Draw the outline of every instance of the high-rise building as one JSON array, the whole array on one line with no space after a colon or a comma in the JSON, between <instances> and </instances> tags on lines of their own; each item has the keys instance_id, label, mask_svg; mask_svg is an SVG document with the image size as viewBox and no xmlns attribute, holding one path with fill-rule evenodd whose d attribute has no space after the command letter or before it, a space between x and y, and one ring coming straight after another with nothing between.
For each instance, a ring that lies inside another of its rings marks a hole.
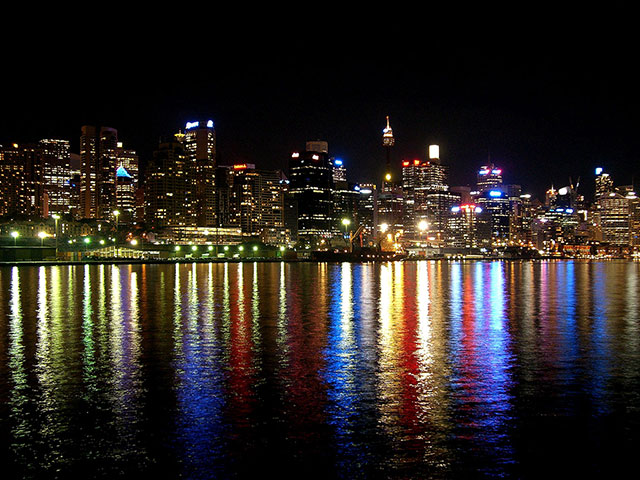
<instances>
[{"instance_id":1,"label":"high-rise building","mask_svg":"<svg viewBox=\"0 0 640 480\"><path fill-rule=\"evenodd\" d=\"M489 217L491 237L493 242L498 244L508 242L510 238L511 226L511 203L507 193L501 189L494 188L490 190L485 191L477 197L476 203Z\"/></svg>"},{"instance_id":2,"label":"high-rise building","mask_svg":"<svg viewBox=\"0 0 640 480\"><path fill-rule=\"evenodd\" d=\"M331 158L330 162L332 166L332 177L334 185L338 186L342 182L347 182L347 178L346 169L344 165L344 161L341 159Z\"/></svg>"},{"instance_id":3,"label":"high-rise building","mask_svg":"<svg viewBox=\"0 0 640 480\"><path fill-rule=\"evenodd\" d=\"M153 228L194 226L195 218L193 211L193 181L191 177L190 160L183 143L176 139L161 142L146 170L145 183L145 219L148 225Z\"/></svg>"},{"instance_id":4,"label":"high-rise building","mask_svg":"<svg viewBox=\"0 0 640 480\"><path fill-rule=\"evenodd\" d=\"M16 214L25 215L42 215L43 209L42 168L39 150L37 145L25 144L12 144L6 147L0 147L0 215Z\"/></svg>"},{"instance_id":5,"label":"high-rise building","mask_svg":"<svg viewBox=\"0 0 640 480\"><path fill-rule=\"evenodd\" d=\"M61 214L69 214L71 207L71 190L70 143L68 140L52 139L42 139L39 144L42 166L42 176L43 188L45 217L52 213Z\"/></svg>"},{"instance_id":6,"label":"high-rise building","mask_svg":"<svg viewBox=\"0 0 640 480\"><path fill-rule=\"evenodd\" d=\"M474 248L487 247L491 246L490 220L487 213L479 205L464 203L452 207L448 218L447 241L448 246L460 248Z\"/></svg>"},{"instance_id":7,"label":"high-rise building","mask_svg":"<svg viewBox=\"0 0 640 480\"><path fill-rule=\"evenodd\" d=\"M115 185L116 189L115 211L116 209L119 213L118 222L126 224L133 223L135 219L136 199L136 187L134 179L122 164L116 171Z\"/></svg>"},{"instance_id":8,"label":"high-rise building","mask_svg":"<svg viewBox=\"0 0 640 480\"><path fill-rule=\"evenodd\" d=\"M376 184L360 184L358 207L358 219L359 225L363 226L363 235L368 241L373 242L376 236L376 228L379 224L378 219L378 194Z\"/></svg>"},{"instance_id":9,"label":"high-rise building","mask_svg":"<svg viewBox=\"0 0 640 480\"><path fill-rule=\"evenodd\" d=\"M229 227L239 227L244 235L253 236L259 236L272 242L274 237L282 236L284 228L284 196L281 181L280 171L256 169L254 164L237 164L232 167L226 169L226 179L221 179L221 184L227 191L228 197L224 203L228 206L227 223L222 226Z\"/></svg>"},{"instance_id":10,"label":"high-rise building","mask_svg":"<svg viewBox=\"0 0 640 480\"><path fill-rule=\"evenodd\" d=\"M333 182L332 171L328 156L328 143L317 141L315 142L307 142L305 152L293 152L289 161L289 182L288 191L297 204L298 214L298 237L330 237L334 230L335 219L333 214L332 191Z\"/></svg>"},{"instance_id":11,"label":"high-rise building","mask_svg":"<svg viewBox=\"0 0 640 480\"><path fill-rule=\"evenodd\" d=\"M99 127L87 125L81 128L80 145L81 168L80 185L81 218L111 219L115 205L115 177L118 166L116 154L117 146L117 130L109 127Z\"/></svg>"},{"instance_id":12,"label":"high-rise building","mask_svg":"<svg viewBox=\"0 0 640 480\"><path fill-rule=\"evenodd\" d=\"M389 122L389 115L386 118L386 127L383 129L382 144L386 152L386 160L384 176L382 182L381 192L391 192L394 183L391 160L391 151L395 144L395 140L392 129Z\"/></svg>"},{"instance_id":13,"label":"high-rise building","mask_svg":"<svg viewBox=\"0 0 640 480\"><path fill-rule=\"evenodd\" d=\"M500 188L503 182L502 175L502 169L498 168L492 163L489 163L481 167L477 174L477 191L481 194L489 190Z\"/></svg>"},{"instance_id":14,"label":"high-rise building","mask_svg":"<svg viewBox=\"0 0 640 480\"><path fill-rule=\"evenodd\" d=\"M596 199L601 196L609 193L613 191L613 180L611 176L603 171L603 168L599 167L595 169L596 178L595 179L595 195Z\"/></svg>"},{"instance_id":15,"label":"high-rise building","mask_svg":"<svg viewBox=\"0 0 640 480\"><path fill-rule=\"evenodd\" d=\"M600 195L596 201L596 220L599 224L602 235L602 241L609 244L616 245L630 245L632 240L631 233L631 218L630 199L618 192L614 191Z\"/></svg>"},{"instance_id":16,"label":"high-rise building","mask_svg":"<svg viewBox=\"0 0 640 480\"><path fill-rule=\"evenodd\" d=\"M216 214L215 173L217 157L216 136L213 120L190 122L186 124L184 133L178 133L177 138L183 142L188 156L192 163L192 173L195 185L194 191L193 206L197 226L208 227L216 225Z\"/></svg>"},{"instance_id":17,"label":"high-rise building","mask_svg":"<svg viewBox=\"0 0 640 480\"><path fill-rule=\"evenodd\" d=\"M448 183L448 171L447 166L441 163L438 145L430 145L429 150L429 157L427 161L416 160L403 162L403 191L405 208L403 217L404 231L405 238L409 240L418 240L421 234L419 227L420 222L426 221L429 226L430 236L434 237L437 242L445 242L447 234L448 217L453 206L460 201L460 196L451 192Z\"/></svg>"}]
</instances>

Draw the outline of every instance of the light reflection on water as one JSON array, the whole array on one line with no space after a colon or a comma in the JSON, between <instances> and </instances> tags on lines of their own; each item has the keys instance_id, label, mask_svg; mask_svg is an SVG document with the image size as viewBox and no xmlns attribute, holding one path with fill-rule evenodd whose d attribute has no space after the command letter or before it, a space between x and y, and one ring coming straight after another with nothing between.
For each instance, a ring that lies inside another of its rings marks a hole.
<instances>
[{"instance_id":1,"label":"light reflection on water","mask_svg":"<svg viewBox=\"0 0 640 480\"><path fill-rule=\"evenodd\" d=\"M23 477L66 477L81 472L90 478L133 477L143 473L186 478L235 477L251 472L287 474L317 473L327 478L371 478L534 477L547 473L553 461L568 473L604 474L629 462L640 443L640 339L639 264L627 262L419 262L379 264L267 263L65 266L0 268L0 430L4 463Z\"/></svg>"}]
</instances>

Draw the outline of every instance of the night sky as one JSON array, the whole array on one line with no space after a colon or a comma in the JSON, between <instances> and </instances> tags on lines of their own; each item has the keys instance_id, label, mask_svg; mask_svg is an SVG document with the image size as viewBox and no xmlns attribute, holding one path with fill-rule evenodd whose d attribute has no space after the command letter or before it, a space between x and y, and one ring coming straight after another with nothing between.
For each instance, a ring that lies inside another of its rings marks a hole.
<instances>
[{"instance_id":1,"label":"night sky","mask_svg":"<svg viewBox=\"0 0 640 480\"><path fill-rule=\"evenodd\" d=\"M327 140L331 155L344 159L351 182L379 181L386 160L380 137L388 114L397 143L392 155L397 166L404 159L425 158L428 144L439 143L443 161L450 165L451 185L473 185L476 170L489 158L504 170L505 182L521 184L524 190L539 196L552 184L558 187L580 179L580 191L590 197L593 187L593 169L599 165L612 174L616 184L629 184L640 178L638 120L640 97L636 70L638 44L629 11L612 6L607 12L551 11L495 11L491 21L432 9L428 13L400 12L395 17L347 18L294 12L294 20L252 23L240 17L224 30L225 19L216 16L209 29L174 27L185 19L169 15L146 22L124 15L117 29L93 31L89 28L31 28L43 40L34 46L3 33L5 88L0 123L0 143L28 142L47 137L68 138L76 150L82 124L101 124L118 128L120 140L138 152L144 165L161 136L171 135L188 121L203 118L215 120L220 163L250 162L264 168L285 168L290 152L303 149L307 140Z\"/></svg>"}]
</instances>

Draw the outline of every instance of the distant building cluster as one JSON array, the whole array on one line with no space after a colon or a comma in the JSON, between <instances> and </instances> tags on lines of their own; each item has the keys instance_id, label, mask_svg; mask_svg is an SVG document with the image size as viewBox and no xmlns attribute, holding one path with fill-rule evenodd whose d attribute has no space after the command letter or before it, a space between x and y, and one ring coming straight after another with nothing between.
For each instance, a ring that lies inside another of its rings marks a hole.
<instances>
[{"instance_id":1,"label":"distant building cluster","mask_svg":"<svg viewBox=\"0 0 640 480\"><path fill-rule=\"evenodd\" d=\"M331 155L326 141L307 141L304 150L291 153L286 170L262 169L253 164L220 165L217 160L216 131L212 120L189 122L174 135L160 141L143 171L136 151L126 148L114 128L87 125L81 128L78 152L72 152L69 139L43 139L36 143L0 145L0 215L2 234L20 236L49 235L57 239L98 234L141 238L150 243L235 244L254 238L268 245L284 245L305 250L371 248L405 251L417 255L485 255L499 252L543 252L547 254L575 256L633 252L640 244L640 203L632 185L617 186L602 168L596 169L594 200L588 203L572 182L559 188L550 187L542 201L522 192L520 185L504 184L502 169L489 161L478 169L475 186L450 186L448 166L441 158L438 145L430 145L424 157L401 161L401 178L394 178L392 156L395 141L388 117L381 141L386 154L385 174L378 182L349 183L345 162Z\"/></svg>"}]
</instances>

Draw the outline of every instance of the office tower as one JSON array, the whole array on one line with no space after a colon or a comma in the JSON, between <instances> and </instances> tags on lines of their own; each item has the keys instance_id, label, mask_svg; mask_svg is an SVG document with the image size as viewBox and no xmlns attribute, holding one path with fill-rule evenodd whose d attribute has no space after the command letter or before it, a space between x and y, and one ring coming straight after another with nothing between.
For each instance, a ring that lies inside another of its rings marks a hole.
<instances>
[{"instance_id":1,"label":"office tower","mask_svg":"<svg viewBox=\"0 0 640 480\"><path fill-rule=\"evenodd\" d=\"M339 159L331 158L330 163L332 166L332 177L335 187L339 189L340 182L347 182L346 168L345 168L343 160Z\"/></svg>"},{"instance_id":2,"label":"office tower","mask_svg":"<svg viewBox=\"0 0 640 480\"><path fill-rule=\"evenodd\" d=\"M357 184L345 182L339 182L337 186L340 187L333 190L333 212L335 220L334 228L336 233L344 233L345 226L342 222L346 220L350 221L348 230L357 230L362 223L359 214L359 204L361 187Z\"/></svg>"},{"instance_id":3,"label":"office tower","mask_svg":"<svg viewBox=\"0 0 640 480\"><path fill-rule=\"evenodd\" d=\"M634 188L632 186L625 192L625 197L629 203L630 214L631 244L634 246L640 246L640 198L636 193Z\"/></svg>"},{"instance_id":4,"label":"office tower","mask_svg":"<svg viewBox=\"0 0 640 480\"><path fill-rule=\"evenodd\" d=\"M532 198L531 194L520 194L520 200L517 211L512 214L511 237L514 242L524 245L529 245L532 241L532 224L537 215L540 208L540 204L538 200Z\"/></svg>"},{"instance_id":5,"label":"office tower","mask_svg":"<svg viewBox=\"0 0 640 480\"><path fill-rule=\"evenodd\" d=\"M596 178L595 179L595 195L596 199L601 196L609 193L613 191L613 180L611 176L603 171L603 168L599 167L595 169Z\"/></svg>"},{"instance_id":6,"label":"office tower","mask_svg":"<svg viewBox=\"0 0 640 480\"><path fill-rule=\"evenodd\" d=\"M448 218L447 241L448 246L460 248L472 248L489 247L491 244L490 220L487 213L479 206L475 204L463 203L460 205L456 205L452 207Z\"/></svg>"},{"instance_id":7,"label":"office tower","mask_svg":"<svg viewBox=\"0 0 640 480\"><path fill-rule=\"evenodd\" d=\"M405 205L402 184L385 184L384 182L377 194L377 212L378 224L377 226L378 232L392 230L390 233L398 233L403 231L404 227L404 215Z\"/></svg>"},{"instance_id":8,"label":"office tower","mask_svg":"<svg viewBox=\"0 0 640 480\"><path fill-rule=\"evenodd\" d=\"M216 149L216 135L213 120L190 122L186 124L184 134L180 133L176 137L184 143L186 152L192 164L192 173L195 184L193 202L196 225L203 227L216 226L215 200L216 202L215 187Z\"/></svg>"},{"instance_id":9,"label":"office tower","mask_svg":"<svg viewBox=\"0 0 640 480\"><path fill-rule=\"evenodd\" d=\"M81 179L81 158L79 153L71 153L70 156L70 201L69 212L74 219L78 219L81 218L81 197L80 193Z\"/></svg>"},{"instance_id":10,"label":"office tower","mask_svg":"<svg viewBox=\"0 0 640 480\"><path fill-rule=\"evenodd\" d=\"M86 218L111 219L113 210L115 206L115 175L117 168L116 154L117 142L117 130L107 127L87 126L81 127L80 146L81 167L80 184L80 217Z\"/></svg>"},{"instance_id":11,"label":"office tower","mask_svg":"<svg viewBox=\"0 0 640 480\"><path fill-rule=\"evenodd\" d=\"M332 192L333 216L335 220L334 227L334 234L344 234L345 227L342 221L349 220L349 230L357 230L360 225L360 220L358 217L358 202L360 198L360 186L347 181L346 170L343 160L339 159L331 158L330 163L332 167L332 175L333 185Z\"/></svg>"},{"instance_id":12,"label":"office tower","mask_svg":"<svg viewBox=\"0 0 640 480\"><path fill-rule=\"evenodd\" d=\"M43 213L46 217L51 214L66 214L70 213L71 205L71 189L70 142L67 140L51 139L42 139L38 145L41 157L43 190L44 198L43 204L44 209Z\"/></svg>"},{"instance_id":13,"label":"office tower","mask_svg":"<svg viewBox=\"0 0 640 480\"><path fill-rule=\"evenodd\" d=\"M493 242L497 244L503 244L509 241L510 237L511 204L508 194L502 190L498 189L494 189L485 191L477 197L476 202L489 217L491 237Z\"/></svg>"},{"instance_id":14,"label":"office tower","mask_svg":"<svg viewBox=\"0 0 640 480\"><path fill-rule=\"evenodd\" d=\"M42 167L39 149L37 145L25 144L12 144L5 147L0 147L0 215L16 214L23 215L42 215L43 209L43 196Z\"/></svg>"},{"instance_id":15,"label":"office tower","mask_svg":"<svg viewBox=\"0 0 640 480\"><path fill-rule=\"evenodd\" d=\"M407 240L420 240L421 233L418 227L421 222L425 221L429 226L430 235L434 237L439 244L445 241L449 215L452 207L460 201L460 196L451 192L447 183L448 172L447 166L441 163L438 145L430 145L429 150L429 157L427 161L416 160L403 162L403 191L405 208L404 213L404 235Z\"/></svg>"},{"instance_id":16,"label":"office tower","mask_svg":"<svg viewBox=\"0 0 640 480\"><path fill-rule=\"evenodd\" d=\"M499 189L503 182L502 175L502 170L490 162L488 164L481 167L477 174L477 191L481 194L489 190L498 188Z\"/></svg>"},{"instance_id":17,"label":"office tower","mask_svg":"<svg viewBox=\"0 0 640 480\"><path fill-rule=\"evenodd\" d=\"M119 213L118 222L126 224L134 223L135 219L136 197L136 185L134 179L122 164L116 171L115 185L116 189L115 211L116 209Z\"/></svg>"},{"instance_id":18,"label":"office tower","mask_svg":"<svg viewBox=\"0 0 640 480\"><path fill-rule=\"evenodd\" d=\"M238 227L244 236L258 237L266 243L287 243L288 237L285 232L284 219L284 194L281 181L282 177L281 172L277 170L270 170L256 169L254 164L237 164L230 167L219 167L216 181L220 181L219 193L225 196L220 201L220 215L225 221L221 227Z\"/></svg>"},{"instance_id":19,"label":"office tower","mask_svg":"<svg viewBox=\"0 0 640 480\"><path fill-rule=\"evenodd\" d=\"M116 152L117 166L116 173L120 167L124 168L131 179L134 188L139 187L139 157L135 151L124 147L122 142L118 142Z\"/></svg>"},{"instance_id":20,"label":"office tower","mask_svg":"<svg viewBox=\"0 0 640 480\"><path fill-rule=\"evenodd\" d=\"M195 218L192 207L193 201L193 180L190 175L190 160L183 143L176 139L160 142L146 170L145 189L145 220L149 226L157 228L177 226L194 226Z\"/></svg>"},{"instance_id":21,"label":"office tower","mask_svg":"<svg viewBox=\"0 0 640 480\"><path fill-rule=\"evenodd\" d=\"M386 152L386 162L384 175L382 183L382 191L386 192L391 190L394 182L391 164L391 151L395 143L393 132L390 126L389 119L389 115L386 118L386 126L383 130L382 144Z\"/></svg>"},{"instance_id":22,"label":"office tower","mask_svg":"<svg viewBox=\"0 0 640 480\"><path fill-rule=\"evenodd\" d=\"M289 160L289 182L288 191L297 205L298 213L298 237L304 237L308 240L317 237L327 237L331 235L334 229L334 217L332 213L332 187L333 183L331 166L328 157L328 146L326 142L318 141L314 142L307 142L305 152L294 152Z\"/></svg>"},{"instance_id":23,"label":"office tower","mask_svg":"<svg viewBox=\"0 0 640 480\"><path fill-rule=\"evenodd\" d=\"M358 214L359 222L363 227L363 236L368 240L372 242L374 241L376 234L376 226L379 225L378 218L378 208L377 201L378 192L375 184L360 184L360 195L358 201Z\"/></svg>"},{"instance_id":24,"label":"office tower","mask_svg":"<svg viewBox=\"0 0 640 480\"><path fill-rule=\"evenodd\" d=\"M602 241L609 244L622 246L631 244L632 239L631 232L631 210L630 199L618 192L614 191L601 194L596 201L596 220L599 224L602 235Z\"/></svg>"}]
</instances>

